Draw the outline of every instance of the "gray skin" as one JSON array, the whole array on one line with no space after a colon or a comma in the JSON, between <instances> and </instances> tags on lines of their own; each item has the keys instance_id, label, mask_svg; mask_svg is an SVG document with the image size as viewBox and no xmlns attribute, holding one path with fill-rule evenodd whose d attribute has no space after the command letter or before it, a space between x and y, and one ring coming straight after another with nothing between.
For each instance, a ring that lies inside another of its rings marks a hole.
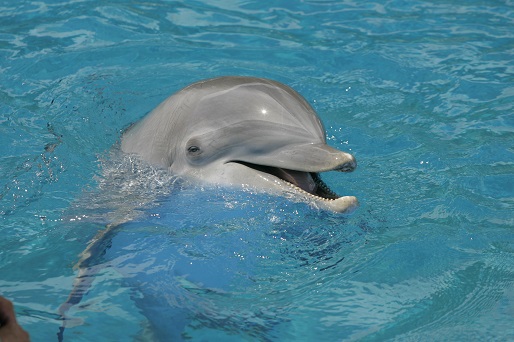
<instances>
[{"instance_id":1,"label":"gray skin","mask_svg":"<svg viewBox=\"0 0 514 342\"><path fill-rule=\"evenodd\" d=\"M268 79L247 77L221 77L197 82L172 95L141 120L129 128L122 136L121 147L123 152L136 154L146 161L192 181L227 186L243 187L286 196L295 200L308 202L317 207L347 214L358 206L358 200L352 196L340 197L330 190L320 178L318 173L328 171L353 171L356 167L356 161L352 155L330 147L326 143L324 128L317 114L301 95L288 86Z\"/></svg>"}]
</instances>

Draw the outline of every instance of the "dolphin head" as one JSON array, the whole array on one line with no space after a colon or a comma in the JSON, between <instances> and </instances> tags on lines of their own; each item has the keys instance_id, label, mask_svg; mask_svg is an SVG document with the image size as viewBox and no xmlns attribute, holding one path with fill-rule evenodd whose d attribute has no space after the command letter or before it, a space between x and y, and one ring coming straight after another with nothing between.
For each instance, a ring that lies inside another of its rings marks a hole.
<instances>
[{"instance_id":1,"label":"dolphin head","mask_svg":"<svg viewBox=\"0 0 514 342\"><path fill-rule=\"evenodd\" d=\"M139 122L129 128L123 135L121 147L124 152L137 154L147 161L167 168L172 172L190 179L213 184L248 187L269 192L289 193L301 199L310 201L321 207L338 212L349 212L357 207L357 199L352 196L339 197L321 180L319 173L327 171L352 172L356 167L356 161L352 155L333 148L326 144L324 127L316 113L303 97L289 87L277 82L266 79L245 77L222 77L194 83L171 96Z\"/></svg>"}]
</instances>

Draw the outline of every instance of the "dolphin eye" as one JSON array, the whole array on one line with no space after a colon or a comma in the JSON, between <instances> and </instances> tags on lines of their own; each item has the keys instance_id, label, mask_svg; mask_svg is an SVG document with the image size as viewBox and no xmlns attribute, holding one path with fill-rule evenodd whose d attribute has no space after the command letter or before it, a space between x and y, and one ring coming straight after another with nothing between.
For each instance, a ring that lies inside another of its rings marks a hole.
<instances>
[{"instance_id":1,"label":"dolphin eye","mask_svg":"<svg viewBox=\"0 0 514 342\"><path fill-rule=\"evenodd\" d=\"M192 137L185 145L186 149L186 155L190 158L191 162L194 159L196 163L197 162L202 158L200 158L204 151L203 151L201 147L202 145L201 141L197 138L196 137Z\"/></svg>"},{"instance_id":2,"label":"dolphin eye","mask_svg":"<svg viewBox=\"0 0 514 342\"><path fill-rule=\"evenodd\" d=\"M201 149L197 146L192 145L194 146L189 146L188 149L187 148L189 154L193 155L197 155L201 153Z\"/></svg>"}]
</instances>

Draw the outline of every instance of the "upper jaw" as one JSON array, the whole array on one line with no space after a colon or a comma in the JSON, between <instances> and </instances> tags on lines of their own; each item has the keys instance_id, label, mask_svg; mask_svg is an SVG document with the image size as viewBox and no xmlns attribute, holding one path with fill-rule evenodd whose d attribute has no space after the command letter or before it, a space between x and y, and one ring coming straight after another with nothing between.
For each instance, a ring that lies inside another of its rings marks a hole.
<instances>
[{"instance_id":1,"label":"upper jaw","mask_svg":"<svg viewBox=\"0 0 514 342\"><path fill-rule=\"evenodd\" d=\"M324 143L319 143L287 144L268 152L262 153L249 153L245 150L243 154L236 155L232 155L229 161L245 162L253 164L303 172L314 172L316 173L328 171L334 171L351 172L357 167L357 163L353 155L333 148Z\"/></svg>"}]
</instances>

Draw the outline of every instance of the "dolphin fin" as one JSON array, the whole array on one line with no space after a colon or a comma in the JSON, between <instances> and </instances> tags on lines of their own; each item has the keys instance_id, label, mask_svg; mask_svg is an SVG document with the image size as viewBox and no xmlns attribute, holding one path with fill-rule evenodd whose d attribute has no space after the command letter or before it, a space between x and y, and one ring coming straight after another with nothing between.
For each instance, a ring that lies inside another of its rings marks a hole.
<instances>
[{"instance_id":1,"label":"dolphin fin","mask_svg":"<svg viewBox=\"0 0 514 342\"><path fill-rule=\"evenodd\" d=\"M80 303L84 296L91 287L91 285L99 271L105 266L100 264L100 259L111 246L112 240L116 234L120 225L116 224L108 224L106 228L98 232L86 248L80 255L80 259L74 267L74 269L78 269L78 274L75 278L73 287L66 301L60 305L58 312L62 321L62 324L57 334L59 342L64 341L64 332L69 318L66 317L66 314L71 307Z\"/></svg>"}]
</instances>

